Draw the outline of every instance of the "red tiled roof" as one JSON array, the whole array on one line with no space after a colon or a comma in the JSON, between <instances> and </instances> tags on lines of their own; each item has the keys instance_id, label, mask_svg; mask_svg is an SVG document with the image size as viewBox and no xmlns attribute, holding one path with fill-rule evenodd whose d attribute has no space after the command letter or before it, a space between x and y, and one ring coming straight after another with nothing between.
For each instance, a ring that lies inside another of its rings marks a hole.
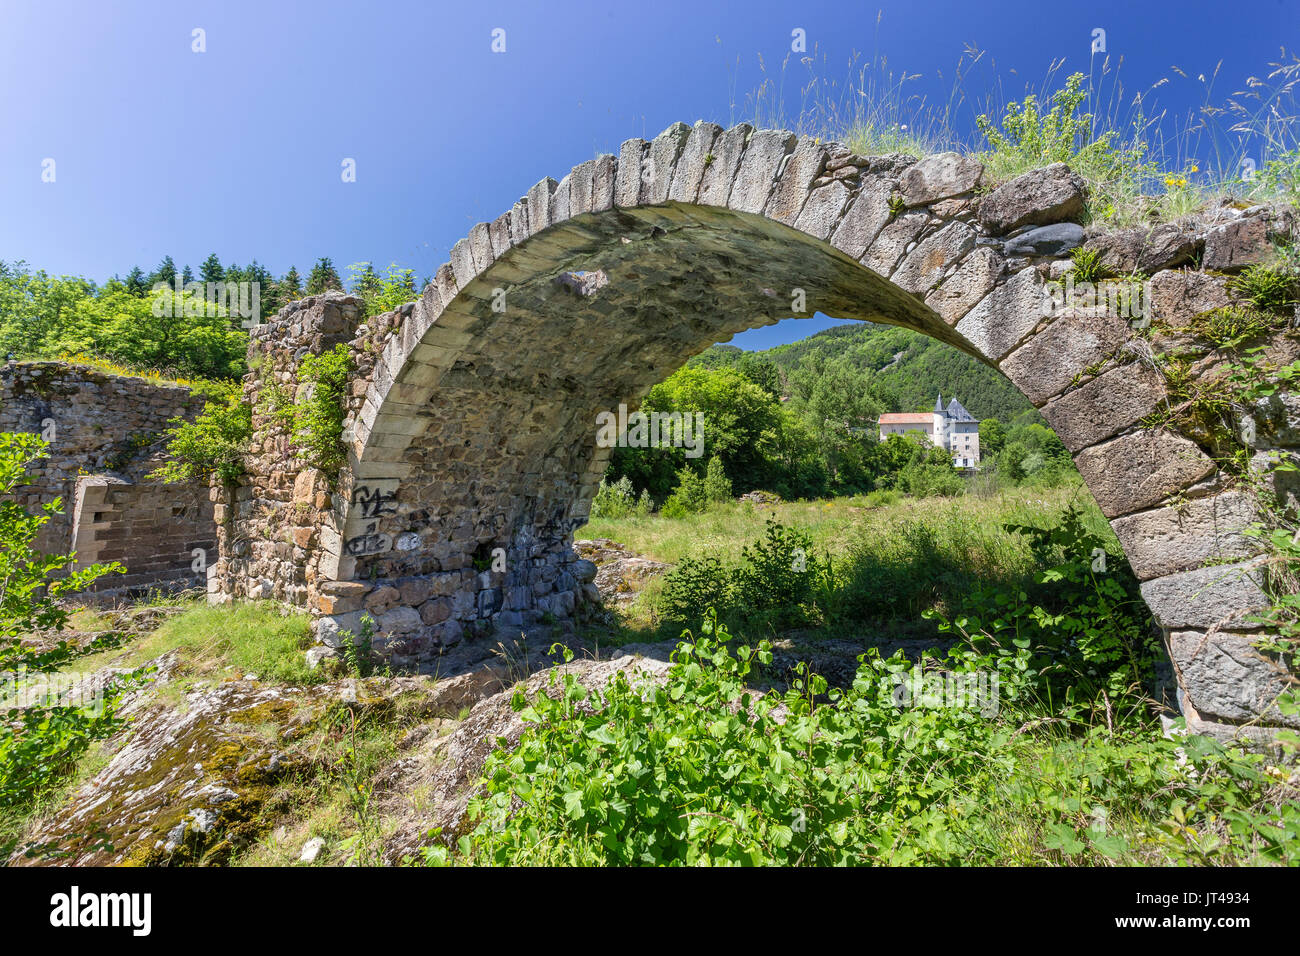
<instances>
[{"instance_id":1,"label":"red tiled roof","mask_svg":"<svg viewBox=\"0 0 1300 956\"><path fill-rule=\"evenodd\" d=\"M885 413L880 416L879 424L883 425L890 424L933 424L933 415L926 413Z\"/></svg>"}]
</instances>

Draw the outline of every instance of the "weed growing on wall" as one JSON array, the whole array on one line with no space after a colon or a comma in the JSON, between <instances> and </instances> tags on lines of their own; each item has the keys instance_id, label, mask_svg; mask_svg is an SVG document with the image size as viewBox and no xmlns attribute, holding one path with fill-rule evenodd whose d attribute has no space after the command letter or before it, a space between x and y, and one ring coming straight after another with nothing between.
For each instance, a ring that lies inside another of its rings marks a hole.
<instances>
[{"instance_id":1,"label":"weed growing on wall","mask_svg":"<svg viewBox=\"0 0 1300 956\"><path fill-rule=\"evenodd\" d=\"M354 366L348 345L340 343L331 350L322 354L305 356L299 368L299 379L310 386L306 395L294 409L295 437L301 445L308 462L335 478L346 458L346 449L342 440L347 382Z\"/></svg>"}]
</instances>

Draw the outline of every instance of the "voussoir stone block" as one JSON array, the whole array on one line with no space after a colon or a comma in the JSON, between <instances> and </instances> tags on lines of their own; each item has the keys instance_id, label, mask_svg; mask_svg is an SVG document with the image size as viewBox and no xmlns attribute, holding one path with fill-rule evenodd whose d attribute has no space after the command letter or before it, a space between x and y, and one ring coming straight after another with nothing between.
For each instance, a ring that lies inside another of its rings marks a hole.
<instances>
[{"instance_id":1,"label":"voussoir stone block","mask_svg":"<svg viewBox=\"0 0 1300 956\"><path fill-rule=\"evenodd\" d=\"M1212 475L1216 469L1215 463L1194 442L1170 432L1144 430L1122 436L1084 450L1075 456L1075 464L1105 515L1112 518L1157 505L1171 495Z\"/></svg>"},{"instance_id":2,"label":"voussoir stone block","mask_svg":"<svg viewBox=\"0 0 1300 956\"><path fill-rule=\"evenodd\" d=\"M1081 386L1047 403L1042 409L1042 414L1071 452L1076 452L1102 441L1135 424L1156 409L1166 395L1162 376L1141 364L1130 364L1109 370Z\"/></svg>"},{"instance_id":3,"label":"voussoir stone block","mask_svg":"<svg viewBox=\"0 0 1300 956\"><path fill-rule=\"evenodd\" d=\"M507 212L496 219L490 224L489 233L495 259L498 258L511 248L513 244L511 236L510 223L511 214Z\"/></svg>"},{"instance_id":4,"label":"voussoir stone block","mask_svg":"<svg viewBox=\"0 0 1300 956\"><path fill-rule=\"evenodd\" d=\"M896 181L877 176L865 182L843 216L831 237L831 244L854 259L860 259L891 217L890 200L897 187Z\"/></svg>"},{"instance_id":5,"label":"voussoir stone block","mask_svg":"<svg viewBox=\"0 0 1300 956\"><path fill-rule=\"evenodd\" d=\"M569 216L578 216L592 211L592 197L597 161L592 159L572 168L569 177L570 182L569 193Z\"/></svg>"},{"instance_id":6,"label":"voussoir stone block","mask_svg":"<svg viewBox=\"0 0 1300 956\"><path fill-rule=\"evenodd\" d=\"M552 198L558 186L557 181L550 177L546 177L533 186L527 194L528 220L529 236L535 236L552 224Z\"/></svg>"},{"instance_id":7,"label":"voussoir stone block","mask_svg":"<svg viewBox=\"0 0 1300 956\"><path fill-rule=\"evenodd\" d=\"M1005 357L999 364L999 369L1036 405L1041 405L1053 396L1062 392L1086 369L1110 355L1129 336L1129 327L1123 319L1093 310L1070 309L1060 312L1051 323Z\"/></svg>"},{"instance_id":8,"label":"voussoir stone block","mask_svg":"<svg viewBox=\"0 0 1300 956\"><path fill-rule=\"evenodd\" d=\"M1208 562L1249 557L1258 552L1259 544L1241 533L1258 517L1253 499L1241 492L1231 491L1208 497L1193 499L1181 504L1138 513L1115 519L1111 523L1138 578L1142 581L1204 566Z\"/></svg>"},{"instance_id":9,"label":"voussoir stone block","mask_svg":"<svg viewBox=\"0 0 1300 956\"><path fill-rule=\"evenodd\" d=\"M1295 715L1283 716L1274 703L1280 694L1292 687L1295 677L1278 662L1265 655L1254 646L1255 635L1226 632L1174 631L1169 638L1170 655L1178 671L1184 693L1198 717L1228 723L1248 721L1262 715L1264 724L1300 727L1300 717Z\"/></svg>"},{"instance_id":10,"label":"voussoir stone block","mask_svg":"<svg viewBox=\"0 0 1300 956\"><path fill-rule=\"evenodd\" d=\"M797 142L795 135L788 131L760 130L753 133L750 137L728 198L728 205L731 209L743 212L760 213L766 205L776 176L787 154L793 151Z\"/></svg>"},{"instance_id":11,"label":"voussoir stone block","mask_svg":"<svg viewBox=\"0 0 1300 956\"><path fill-rule=\"evenodd\" d=\"M1248 620L1251 613L1266 608L1270 602L1263 589L1263 569L1258 562L1241 562L1233 564L1208 566L1146 581L1140 585L1143 598L1159 625L1170 630L1193 628L1206 629L1229 626L1238 631L1262 626Z\"/></svg>"},{"instance_id":12,"label":"voussoir stone block","mask_svg":"<svg viewBox=\"0 0 1300 956\"><path fill-rule=\"evenodd\" d=\"M838 221L850 194L849 189L841 182L836 181L814 190L809 196L794 226L800 231L821 239L827 239Z\"/></svg>"},{"instance_id":13,"label":"voussoir stone block","mask_svg":"<svg viewBox=\"0 0 1300 956\"><path fill-rule=\"evenodd\" d=\"M766 217L790 226L795 224L806 200L813 181L823 171L828 154L827 148L807 136L797 142L795 148L786 161L764 210Z\"/></svg>"},{"instance_id":14,"label":"voussoir stone block","mask_svg":"<svg viewBox=\"0 0 1300 956\"><path fill-rule=\"evenodd\" d=\"M721 133L715 140L711 148L712 160L706 159L704 172L699 187L698 204L727 207L730 192L749 138L754 131L748 124L740 124Z\"/></svg>"},{"instance_id":15,"label":"voussoir stone block","mask_svg":"<svg viewBox=\"0 0 1300 956\"><path fill-rule=\"evenodd\" d=\"M998 361L1027 336L1046 315L1047 301L1037 272L1031 268L1024 268L995 288L956 324L956 330L984 356L992 361Z\"/></svg>"},{"instance_id":16,"label":"voussoir stone block","mask_svg":"<svg viewBox=\"0 0 1300 956\"><path fill-rule=\"evenodd\" d=\"M592 186L591 212L601 212L613 208L617 179L618 159L611 154L601 154L594 162L594 166Z\"/></svg>"},{"instance_id":17,"label":"voussoir stone block","mask_svg":"<svg viewBox=\"0 0 1300 956\"><path fill-rule=\"evenodd\" d=\"M640 203L659 204L667 201L671 190L675 165L684 148L692 130L682 122L673 124L654 138L648 150L647 163L643 171Z\"/></svg>"},{"instance_id":18,"label":"voussoir stone block","mask_svg":"<svg viewBox=\"0 0 1300 956\"><path fill-rule=\"evenodd\" d=\"M996 235L1028 225L1042 225L1078 219L1084 211L1086 192L1084 181L1063 163L1055 163L1041 169L1030 171L1005 183L980 200L978 220Z\"/></svg>"},{"instance_id":19,"label":"voussoir stone block","mask_svg":"<svg viewBox=\"0 0 1300 956\"><path fill-rule=\"evenodd\" d=\"M461 239L454 244L450 252L452 267L456 278L457 284L461 287L468 285L478 274L474 264L469 241L465 239Z\"/></svg>"},{"instance_id":20,"label":"voussoir stone block","mask_svg":"<svg viewBox=\"0 0 1300 956\"><path fill-rule=\"evenodd\" d=\"M883 277L890 277L902 257L920 237L922 232L930 221L930 215L922 210L905 213L884 226L859 261L865 266Z\"/></svg>"},{"instance_id":21,"label":"voussoir stone block","mask_svg":"<svg viewBox=\"0 0 1300 956\"><path fill-rule=\"evenodd\" d=\"M927 156L908 168L901 176L900 185L902 197L907 206L917 206L960 195L972 191L980 182L983 172L983 165L978 160L953 152L946 152Z\"/></svg>"},{"instance_id":22,"label":"voussoir stone block","mask_svg":"<svg viewBox=\"0 0 1300 956\"><path fill-rule=\"evenodd\" d=\"M641 195L643 159L647 145L645 139L633 138L622 143L618 157L613 196L613 205L621 207L637 206Z\"/></svg>"},{"instance_id":23,"label":"voussoir stone block","mask_svg":"<svg viewBox=\"0 0 1300 956\"><path fill-rule=\"evenodd\" d=\"M953 221L921 240L914 248L907 252L891 276L893 283L914 294L924 295L936 286L946 271L975 247L976 233L975 228L963 222Z\"/></svg>"},{"instance_id":24,"label":"voussoir stone block","mask_svg":"<svg viewBox=\"0 0 1300 956\"><path fill-rule=\"evenodd\" d=\"M955 325L990 292L1001 276L1005 267L1005 261L996 250L988 246L982 246L977 248L965 258L955 272L943 280L941 284L926 296L926 304L936 311L948 325Z\"/></svg>"},{"instance_id":25,"label":"voussoir stone block","mask_svg":"<svg viewBox=\"0 0 1300 956\"><path fill-rule=\"evenodd\" d=\"M673 173L673 179L668 198L674 201L694 203L699 195L701 184L708 169L717 160L712 151L715 140L723 131L717 124L699 121L691 130Z\"/></svg>"},{"instance_id":26,"label":"voussoir stone block","mask_svg":"<svg viewBox=\"0 0 1300 956\"><path fill-rule=\"evenodd\" d=\"M1204 312L1228 305L1231 301L1225 278L1187 269L1173 269L1156 273L1149 282L1148 310L1151 321L1177 328L1190 324L1194 317Z\"/></svg>"}]
</instances>

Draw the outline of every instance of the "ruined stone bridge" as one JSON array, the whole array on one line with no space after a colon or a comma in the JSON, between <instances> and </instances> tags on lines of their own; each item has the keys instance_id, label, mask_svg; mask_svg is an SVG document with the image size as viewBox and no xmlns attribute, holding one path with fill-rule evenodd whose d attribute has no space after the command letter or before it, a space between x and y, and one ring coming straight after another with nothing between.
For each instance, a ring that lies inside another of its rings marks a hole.
<instances>
[{"instance_id":1,"label":"ruined stone bridge","mask_svg":"<svg viewBox=\"0 0 1300 956\"><path fill-rule=\"evenodd\" d=\"M1270 243L1294 228L1285 210L1222 210L1198 220L1103 234L1074 224L1083 211L1082 183L1059 164L989 190L980 162L951 152L927 157L853 155L845 147L783 132L701 124L670 129L578 166L558 182L544 178L499 219L473 227L416 302L368 319L356 298L334 293L294 303L253 333L245 392L257 412L248 475L241 487L216 491L220 554L208 577L213 599L273 598L312 609L321 641L334 644L368 612L377 622L376 647L401 666L437 654L439 647L494 627L523 628L549 615L565 620L592 594L591 567L571 553L572 530L583 524L610 451L596 445L597 415L638 401L689 357L746 329L813 313L903 326L944 341L998 368L1038 407L1061 437L1120 540L1168 642L1192 725L1225 733L1246 722L1285 723L1271 703L1287 678L1251 647L1259 633L1246 616L1264 602L1254 540L1241 533L1255 517L1255 499L1220 470L1215 436L1150 425L1171 398L1153 355L1189 341L1197 315L1231 302L1226 276L1269 254ZM283 422L265 409L268 383L299 390L299 361L346 342L357 362L346 409L347 462L336 478L307 465ZM1109 303L1062 305L1055 293L1081 243L1098 250L1117 273L1143 272L1149 313L1139 321ZM1294 406L1285 395L1258 415L1257 464L1271 448L1300 446ZM1193 370L1208 377L1224 366L1211 350ZM1290 355L1294 343L1279 333L1269 354Z\"/></svg>"}]
</instances>

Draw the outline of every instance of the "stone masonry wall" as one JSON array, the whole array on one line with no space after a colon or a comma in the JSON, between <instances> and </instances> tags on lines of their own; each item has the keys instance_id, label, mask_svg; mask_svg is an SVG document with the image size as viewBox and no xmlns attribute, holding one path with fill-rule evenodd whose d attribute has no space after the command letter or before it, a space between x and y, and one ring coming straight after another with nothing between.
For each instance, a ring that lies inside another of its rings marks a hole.
<instances>
[{"instance_id":1,"label":"stone masonry wall","mask_svg":"<svg viewBox=\"0 0 1300 956\"><path fill-rule=\"evenodd\" d=\"M309 608L321 618L320 639L337 647L342 629L359 633L364 612L378 622L377 649L399 667L427 659L465 635L539 622L550 610L568 618L584 591L568 567L579 562L558 534L535 539L502 531L482 543L474 531L478 517L470 500L459 507L447 495L417 523L391 535L387 519L399 510L421 512L420 503L438 497L419 482L398 488L385 481L366 481L347 469L334 481L302 458L288 425L272 411L272 391L298 399L306 387L296 373L303 354L325 352L341 341L349 344L356 368L348 415L358 412L383 344L411 313L413 305L366 320L359 299L331 293L291 304L264 326L254 329L244 396L254 409L254 436L246 462L247 475L240 487L218 489L216 511L220 555L208 583L213 601L269 598ZM448 453L472 486L500 464L485 443L470 442ZM327 557L341 553L354 562L356 580L339 581L321 567ZM358 533L344 540L341 531L347 514L369 516Z\"/></svg>"},{"instance_id":2,"label":"stone masonry wall","mask_svg":"<svg viewBox=\"0 0 1300 956\"><path fill-rule=\"evenodd\" d=\"M184 386L109 374L95 368L62 362L12 362L0 367L0 431L42 433L49 442L49 457L32 465L33 480L12 497L30 510L61 497L63 510L44 526L36 544L42 550L61 553L78 550L78 567L98 561L119 560L128 573L103 577L96 588L103 593L203 584L206 573L194 569L196 547L216 558L216 540L207 488L199 485L165 485L147 477L163 460L164 433L172 417L194 418L204 401Z\"/></svg>"}]
</instances>

